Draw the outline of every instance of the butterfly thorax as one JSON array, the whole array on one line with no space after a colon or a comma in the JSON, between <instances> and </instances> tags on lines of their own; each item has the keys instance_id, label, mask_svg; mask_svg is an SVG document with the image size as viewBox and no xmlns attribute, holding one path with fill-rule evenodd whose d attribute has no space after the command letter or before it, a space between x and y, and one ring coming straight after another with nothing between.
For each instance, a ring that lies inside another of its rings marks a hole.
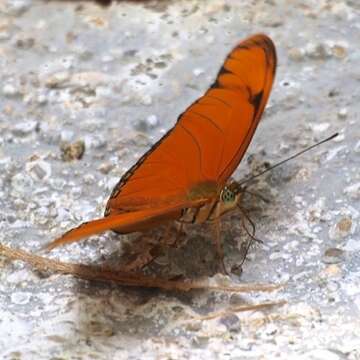
<instances>
[{"instance_id":1,"label":"butterfly thorax","mask_svg":"<svg viewBox=\"0 0 360 360\"><path fill-rule=\"evenodd\" d=\"M180 218L179 221L185 223L195 223L200 224L209 221L209 222L213 221L229 211L233 210L237 205L240 198L240 194L234 191L226 185L224 188L211 194L213 195L213 200L209 196L209 201L200 207L184 209ZM211 190L211 184L209 183L202 188L198 185L198 189L192 189L200 192L196 195L205 195L205 190ZM194 190L193 195L197 194Z\"/></svg>"}]
</instances>

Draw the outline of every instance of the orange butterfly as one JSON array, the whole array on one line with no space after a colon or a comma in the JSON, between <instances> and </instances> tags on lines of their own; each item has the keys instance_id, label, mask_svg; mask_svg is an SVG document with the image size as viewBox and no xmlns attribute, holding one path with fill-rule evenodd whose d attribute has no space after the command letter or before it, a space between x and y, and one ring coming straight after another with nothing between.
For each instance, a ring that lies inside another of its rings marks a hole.
<instances>
[{"instance_id":1,"label":"orange butterfly","mask_svg":"<svg viewBox=\"0 0 360 360\"><path fill-rule=\"evenodd\" d=\"M236 207L240 197L238 190L229 184L229 179L244 155L262 115L272 87L276 68L276 52L272 40L264 34L256 34L243 41L230 52L211 87L183 113L178 118L176 125L171 129L125 173L114 189L107 204L104 217L84 223L68 232L48 245L48 249L76 241L82 238L111 229L122 234L146 230L172 221L198 223L218 220L222 214ZM215 241L220 255L222 254L219 238Z\"/></svg>"}]
</instances>

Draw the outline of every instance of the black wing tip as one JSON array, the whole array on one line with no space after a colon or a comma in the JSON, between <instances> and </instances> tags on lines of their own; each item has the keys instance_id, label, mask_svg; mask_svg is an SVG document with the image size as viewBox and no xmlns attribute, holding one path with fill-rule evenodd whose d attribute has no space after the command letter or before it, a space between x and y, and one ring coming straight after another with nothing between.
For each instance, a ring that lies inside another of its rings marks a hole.
<instances>
[{"instance_id":1,"label":"black wing tip","mask_svg":"<svg viewBox=\"0 0 360 360\"><path fill-rule=\"evenodd\" d=\"M272 39L267 34L263 33L256 33L251 35L240 42L236 48L243 49L250 49L252 45L256 45L264 49L267 59L268 64L272 66L272 75L275 76L276 69L277 65L277 54L275 45Z\"/></svg>"}]
</instances>

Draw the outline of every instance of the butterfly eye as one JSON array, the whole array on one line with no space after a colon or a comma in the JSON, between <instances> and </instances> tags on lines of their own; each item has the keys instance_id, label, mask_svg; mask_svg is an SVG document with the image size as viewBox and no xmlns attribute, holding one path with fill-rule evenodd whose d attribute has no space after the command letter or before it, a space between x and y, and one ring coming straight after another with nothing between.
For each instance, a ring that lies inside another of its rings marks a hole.
<instances>
[{"instance_id":1,"label":"butterfly eye","mask_svg":"<svg viewBox=\"0 0 360 360\"><path fill-rule=\"evenodd\" d=\"M229 189L230 188L225 187L222 192L221 195L221 200L225 203L231 203L235 201L236 197L235 193Z\"/></svg>"}]
</instances>

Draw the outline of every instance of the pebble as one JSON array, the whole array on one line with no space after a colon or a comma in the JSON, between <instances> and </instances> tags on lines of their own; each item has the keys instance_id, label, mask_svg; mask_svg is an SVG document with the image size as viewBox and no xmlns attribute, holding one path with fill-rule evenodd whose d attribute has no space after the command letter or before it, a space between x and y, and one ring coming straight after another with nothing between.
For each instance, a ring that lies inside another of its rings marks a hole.
<instances>
[{"instance_id":1,"label":"pebble","mask_svg":"<svg viewBox=\"0 0 360 360\"><path fill-rule=\"evenodd\" d=\"M48 179L51 175L51 164L43 160L35 160L37 161L32 161L27 163L26 166L26 170L29 172L33 179L38 180L43 180Z\"/></svg>"},{"instance_id":2,"label":"pebble","mask_svg":"<svg viewBox=\"0 0 360 360\"><path fill-rule=\"evenodd\" d=\"M26 37L25 35L19 35L15 40L15 46L20 49L24 50L28 50L32 48L34 46L35 42L35 40L34 39L30 37Z\"/></svg>"},{"instance_id":3,"label":"pebble","mask_svg":"<svg viewBox=\"0 0 360 360\"><path fill-rule=\"evenodd\" d=\"M319 60L324 60L330 57L331 53L331 51L325 44L321 44L311 43L311 42L307 44L305 48L305 52L308 57L312 59Z\"/></svg>"},{"instance_id":4,"label":"pebble","mask_svg":"<svg viewBox=\"0 0 360 360\"><path fill-rule=\"evenodd\" d=\"M47 224L50 219L50 213L49 208L43 206L36 209L36 210L32 212L32 214L34 217L34 222L38 224L43 225Z\"/></svg>"},{"instance_id":5,"label":"pebble","mask_svg":"<svg viewBox=\"0 0 360 360\"><path fill-rule=\"evenodd\" d=\"M338 264L328 264L325 269L322 270L319 275L321 279L322 278L327 278L325 279L334 278L338 278L342 273L341 269Z\"/></svg>"},{"instance_id":6,"label":"pebble","mask_svg":"<svg viewBox=\"0 0 360 360\"><path fill-rule=\"evenodd\" d=\"M337 114L338 118L343 120L347 118L348 114L348 112L347 108L341 108L338 112Z\"/></svg>"},{"instance_id":7,"label":"pebble","mask_svg":"<svg viewBox=\"0 0 360 360\"><path fill-rule=\"evenodd\" d=\"M27 304L30 300L32 296L32 294L31 293L21 292L16 292L11 294L11 302L14 304L19 305L23 305Z\"/></svg>"},{"instance_id":8,"label":"pebble","mask_svg":"<svg viewBox=\"0 0 360 360\"><path fill-rule=\"evenodd\" d=\"M193 74L197 77L204 73L205 71L206 70L199 68L197 68L193 70Z\"/></svg>"},{"instance_id":9,"label":"pebble","mask_svg":"<svg viewBox=\"0 0 360 360\"><path fill-rule=\"evenodd\" d=\"M345 194L351 198L355 200L360 200L360 182L357 182L357 183L347 186L344 190L344 194Z\"/></svg>"},{"instance_id":10,"label":"pebble","mask_svg":"<svg viewBox=\"0 0 360 360\"><path fill-rule=\"evenodd\" d=\"M159 120L157 116L155 115L151 115L146 118L146 122L150 128L154 128L158 126L159 124Z\"/></svg>"},{"instance_id":11,"label":"pebble","mask_svg":"<svg viewBox=\"0 0 360 360\"><path fill-rule=\"evenodd\" d=\"M8 83L3 86L2 91L3 95L7 97L15 97L21 95L21 93L19 89L14 85L10 83Z\"/></svg>"},{"instance_id":12,"label":"pebble","mask_svg":"<svg viewBox=\"0 0 360 360\"><path fill-rule=\"evenodd\" d=\"M25 173L18 173L12 177L11 182L12 189L15 195L20 195L29 196L33 188L34 183L31 177Z\"/></svg>"},{"instance_id":13,"label":"pebble","mask_svg":"<svg viewBox=\"0 0 360 360\"><path fill-rule=\"evenodd\" d=\"M328 248L324 253L322 260L325 264L336 264L342 262L344 259L344 255L345 255L343 250L336 248Z\"/></svg>"},{"instance_id":14,"label":"pebble","mask_svg":"<svg viewBox=\"0 0 360 360\"><path fill-rule=\"evenodd\" d=\"M323 132L328 130L330 126L330 123L326 123L326 122L324 123L318 123L312 124L310 125L313 131L316 132Z\"/></svg>"},{"instance_id":15,"label":"pebble","mask_svg":"<svg viewBox=\"0 0 360 360\"><path fill-rule=\"evenodd\" d=\"M83 176L83 180L85 184L90 185L95 183L95 179L94 175L90 174L86 174Z\"/></svg>"},{"instance_id":16,"label":"pebble","mask_svg":"<svg viewBox=\"0 0 360 360\"><path fill-rule=\"evenodd\" d=\"M114 165L113 164L109 162L104 162L106 163L102 163L98 168L99 171L104 174L108 174L114 167Z\"/></svg>"},{"instance_id":17,"label":"pebble","mask_svg":"<svg viewBox=\"0 0 360 360\"><path fill-rule=\"evenodd\" d=\"M140 100L141 104L148 106L151 105L153 101L152 100L152 96L149 94L142 94L142 95L139 100Z\"/></svg>"},{"instance_id":18,"label":"pebble","mask_svg":"<svg viewBox=\"0 0 360 360\"><path fill-rule=\"evenodd\" d=\"M346 237L352 233L353 229L353 223L351 217L346 216L342 218L339 221L331 227L329 231L329 236L331 239L338 240Z\"/></svg>"},{"instance_id":19,"label":"pebble","mask_svg":"<svg viewBox=\"0 0 360 360\"><path fill-rule=\"evenodd\" d=\"M294 61L299 62L303 60L304 60L305 54L305 53L304 49L298 48L292 48L288 51L288 55L290 59Z\"/></svg>"},{"instance_id":20,"label":"pebble","mask_svg":"<svg viewBox=\"0 0 360 360\"><path fill-rule=\"evenodd\" d=\"M62 130L60 134L60 141L63 142L71 142L72 138L73 140L74 135L74 131L70 130Z\"/></svg>"},{"instance_id":21,"label":"pebble","mask_svg":"<svg viewBox=\"0 0 360 360\"><path fill-rule=\"evenodd\" d=\"M36 102L40 105L45 105L48 101L47 94L45 92L41 92L37 94L36 98Z\"/></svg>"},{"instance_id":22,"label":"pebble","mask_svg":"<svg viewBox=\"0 0 360 360\"><path fill-rule=\"evenodd\" d=\"M227 330L231 332L240 332L241 330L241 324L239 318L236 314L231 314L224 316L220 319L220 323L226 326Z\"/></svg>"},{"instance_id":23,"label":"pebble","mask_svg":"<svg viewBox=\"0 0 360 360\"><path fill-rule=\"evenodd\" d=\"M84 141L80 140L77 141L73 143L71 143L63 142L60 146L61 153L61 157L63 161L67 162L75 160L79 160L83 157L85 150L85 145Z\"/></svg>"},{"instance_id":24,"label":"pebble","mask_svg":"<svg viewBox=\"0 0 360 360\"><path fill-rule=\"evenodd\" d=\"M105 136L101 135L88 135L84 137L85 148L90 149L99 149L105 147L107 142Z\"/></svg>"},{"instance_id":25,"label":"pebble","mask_svg":"<svg viewBox=\"0 0 360 360\"><path fill-rule=\"evenodd\" d=\"M64 86L69 81L70 77L70 76L69 72L63 71L65 72L57 72L59 73L52 74L46 78L45 82L45 86L49 88L60 88Z\"/></svg>"},{"instance_id":26,"label":"pebble","mask_svg":"<svg viewBox=\"0 0 360 360\"><path fill-rule=\"evenodd\" d=\"M72 74L71 77L69 75L69 86L71 86L77 88L89 87L93 89L101 85L108 85L113 81L112 77L111 77L105 73L101 72L93 71L90 71L86 72L81 72Z\"/></svg>"},{"instance_id":27,"label":"pebble","mask_svg":"<svg viewBox=\"0 0 360 360\"><path fill-rule=\"evenodd\" d=\"M34 131L36 129L38 122L33 120L27 120L29 121L24 121L17 124L13 127L13 131L12 131L15 136L24 136L28 135Z\"/></svg>"},{"instance_id":28,"label":"pebble","mask_svg":"<svg viewBox=\"0 0 360 360\"><path fill-rule=\"evenodd\" d=\"M347 55L347 49L344 47L340 45L336 44L331 48L331 52L333 56L339 59L344 59Z\"/></svg>"}]
</instances>

